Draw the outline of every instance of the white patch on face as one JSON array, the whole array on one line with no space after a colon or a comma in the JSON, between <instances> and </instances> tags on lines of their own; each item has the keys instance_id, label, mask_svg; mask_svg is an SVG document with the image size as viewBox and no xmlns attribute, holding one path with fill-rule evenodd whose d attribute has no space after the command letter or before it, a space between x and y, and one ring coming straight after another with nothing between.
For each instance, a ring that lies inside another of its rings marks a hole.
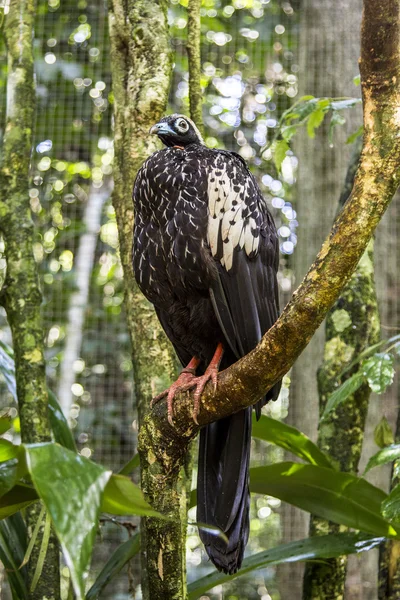
<instances>
[{"instance_id":1,"label":"white patch on face","mask_svg":"<svg viewBox=\"0 0 400 600\"><path fill-rule=\"evenodd\" d=\"M223 255L220 261L228 272L232 267L234 251L237 246L244 249L247 255L258 252L259 238L254 236L251 230L256 228L256 221L251 217L246 225L242 216L246 204L247 184L236 186L225 172L215 167L209 174L208 183L208 197L209 209L208 228L207 232L209 245L213 256L217 255L219 242ZM234 187L240 187L239 191L235 191Z\"/></svg>"}]
</instances>

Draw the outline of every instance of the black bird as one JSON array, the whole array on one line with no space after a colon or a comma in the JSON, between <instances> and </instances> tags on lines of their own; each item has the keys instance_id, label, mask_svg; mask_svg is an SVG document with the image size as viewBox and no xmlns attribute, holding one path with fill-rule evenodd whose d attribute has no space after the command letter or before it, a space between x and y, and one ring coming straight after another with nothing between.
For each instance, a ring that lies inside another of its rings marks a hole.
<instances>
[{"instance_id":1,"label":"black bird","mask_svg":"<svg viewBox=\"0 0 400 600\"><path fill-rule=\"evenodd\" d=\"M149 132L157 135L167 147L151 155L138 172L133 191L135 218L133 261L136 280L144 295L153 303L159 319L184 368L177 381L157 399L167 395L169 419L172 423L174 394L179 390L196 387L193 419L197 419L202 391L207 381L212 380L215 386L218 368L225 369L254 348L278 317L278 294L277 275L279 252L276 228L255 179L240 156L233 152L207 148L194 122L182 115L174 114L163 118ZM249 492L248 481L251 434L251 407L203 428L200 433L197 498L197 520L217 527L226 533L229 543L201 529L200 536L212 561L218 569L232 574L240 568L249 533ZM257 417L266 402L279 396L280 383L255 405Z\"/></svg>"}]
</instances>

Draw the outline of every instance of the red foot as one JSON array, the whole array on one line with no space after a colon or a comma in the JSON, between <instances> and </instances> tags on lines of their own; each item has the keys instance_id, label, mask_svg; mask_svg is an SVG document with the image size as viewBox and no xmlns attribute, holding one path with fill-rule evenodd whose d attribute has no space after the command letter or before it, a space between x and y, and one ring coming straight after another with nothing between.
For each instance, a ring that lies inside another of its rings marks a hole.
<instances>
[{"instance_id":1,"label":"red foot","mask_svg":"<svg viewBox=\"0 0 400 600\"><path fill-rule=\"evenodd\" d=\"M167 395L168 419L171 426L173 426L173 403L176 393L186 391L195 388L194 399L194 404L192 416L195 423L198 425L197 416L199 412L201 395L207 383L211 380L214 385L215 390L217 386L217 380L218 370L223 354L223 345L219 343L212 359L203 376L195 376L195 371L200 361L198 358L194 357L187 366L181 373L176 381L166 390L154 398L151 403L152 406Z\"/></svg>"}]
</instances>

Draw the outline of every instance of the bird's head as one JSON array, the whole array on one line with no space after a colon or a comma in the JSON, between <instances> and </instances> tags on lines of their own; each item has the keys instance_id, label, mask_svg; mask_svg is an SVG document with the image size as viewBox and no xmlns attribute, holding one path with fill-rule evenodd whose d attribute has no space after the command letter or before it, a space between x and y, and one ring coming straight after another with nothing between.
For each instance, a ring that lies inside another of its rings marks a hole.
<instances>
[{"instance_id":1,"label":"bird's head","mask_svg":"<svg viewBox=\"0 0 400 600\"><path fill-rule=\"evenodd\" d=\"M174 114L162 118L161 120L150 129L150 134L156 134L164 144L169 147L178 146L184 147L190 144L204 144L202 137L198 129L191 119L181 114Z\"/></svg>"}]
</instances>

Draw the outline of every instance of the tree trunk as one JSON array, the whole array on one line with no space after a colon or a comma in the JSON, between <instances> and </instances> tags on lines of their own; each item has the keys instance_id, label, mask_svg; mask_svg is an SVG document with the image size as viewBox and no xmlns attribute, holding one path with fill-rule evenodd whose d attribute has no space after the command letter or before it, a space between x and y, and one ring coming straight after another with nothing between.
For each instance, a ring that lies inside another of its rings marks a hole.
<instances>
[{"instance_id":1,"label":"tree trunk","mask_svg":"<svg viewBox=\"0 0 400 600\"><path fill-rule=\"evenodd\" d=\"M134 179L139 168L147 157L158 148L158 143L149 133L150 127L159 120L166 109L172 66L167 26L167 1L130 0L126 3L116 0L112 0L109 13L109 19L113 81L115 126L115 159L113 203L116 211L119 234L121 259L124 273L126 314L132 341L135 389L140 425L148 412L151 398L167 387L176 373L177 364L174 352L163 332L152 307L144 298L135 283L132 266L133 205L131 199ZM149 444L142 430L140 451L142 489L148 501L158 510L171 518L170 522L149 518L142 519L142 590L145 599L184 598L186 593L185 549L187 504L186 499L187 479L184 466L179 470L173 480L168 480L146 450Z\"/></svg>"},{"instance_id":2,"label":"tree trunk","mask_svg":"<svg viewBox=\"0 0 400 600\"><path fill-rule=\"evenodd\" d=\"M52 440L48 414L48 402L45 369L43 331L40 310L42 298L39 286L38 272L33 253L35 234L30 212L29 193L29 167L33 137L35 98L32 45L35 10L35 0L11 0L5 24L5 35L8 57L7 102L6 123L0 167L0 226L6 246L7 276L1 292L1 302L5 307L12 334L15 358L16 378L22 443L38 443ZM47 551L43 571L47 575L41 577L34 592L29 595L32 600L56 600L60 599L59 550L56 538L52 535ZM35 542L28 568L29 581L33 578L41 543L42 531ZM38 503L27 510L26 518L29 536L32 532L41 509Z\"/></svg>"},{"instance_id":3,"label":"tree trunk","mask_svg":"<svg viewBox=\"0 0 400 600\"><path fill-rule=\"evenodd\" d=\"M353 85L353 77L358 73L359 43L359 29L361 17L362 0L301 0L299 9L300 19L298 47L299 51L299 96L311 94L320 97L358 96L361 92ZM327 138L328 127L324 126L317 131L315 139L310 139L303 131L294 145L299 161L296 202L295 206L299 223L297 231L298 241L294 256L294 265L296 284L303 278L332 224L337 205L332 199L339 197L350 156L350 148L345 146L347 135L357 129L361 123L361 112L353 109L345 115L348 122L344 128L338 128L334 136L334 148L330 147ZM321 327L307 348L295 363L291 373L288 422L315 440L317 435L318 414L317 368L323 351L324 333ZM307 537L309 517L305 512L285 504L282 511L283 542ZM279 587L282 597L301 597L303 564L294 563L278 567Z\"/></svg>"},{"instance_id":4,"label":"tree trunk","mask_svg":"<svg viewBox=\"0 0 400 600\"><path fill-rule=\"evenodd\" d=\"M324 361L318 372L318 383L320 398L320 413L324 410L329 395L358 369L358 365L341 378L340 374L356 356L379 340L380 333L378 308L374 281L373 242L371 241L348 285L329 313L326 322L326 338L324 350ZM319 427L318 446L332 457L341 471L357 473L362 447L370 390L368 385L364 384L329 416ZM339 598L343 598L347 563L347 556L331 559L321 563L308 563L305 572L303 596L305 600ZM319 518L312 517L310 531L312 535L323 535L341 532L344 528ZM342 201L349 195L360 153L357 151L350 166L343 194Z\"/></svg>"}]
</instances>

